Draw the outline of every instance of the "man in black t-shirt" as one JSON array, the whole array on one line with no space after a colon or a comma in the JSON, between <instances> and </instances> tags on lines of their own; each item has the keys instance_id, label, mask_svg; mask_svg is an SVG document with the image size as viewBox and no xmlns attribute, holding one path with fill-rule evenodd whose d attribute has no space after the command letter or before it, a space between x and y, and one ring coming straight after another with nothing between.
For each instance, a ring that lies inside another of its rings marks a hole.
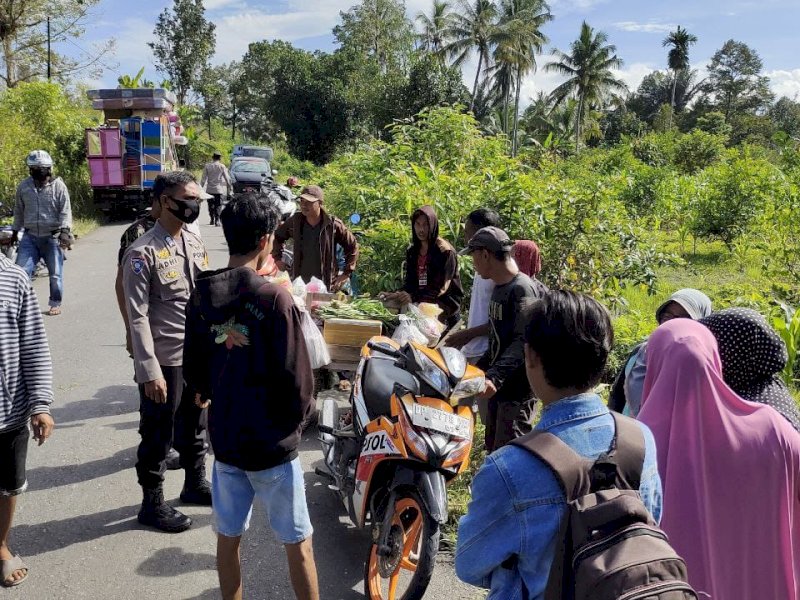
<instances>
[{"instance_id":1,"label":"man in black t-shirt","mask_svg":"<svg viewBox=\"0 0 800 600\"><path fill-rule=\"evenodd\" d=\"M477 274L496 283L489 306L489 347L487 353L478 361L477 366L486 372L486 388L482 398L488 400L488 416L486 426L486 451L490 453L508 443L513 439L529 430L532 403L532 393L526 377L524 358L524 333L526 321L526 310L534 301L543 296L547 289L542 283L520 272L512 257L514 243L504 231L496 227L486 227L478 231L461 254L471 254Z\"/></svg>"}]
</instances>

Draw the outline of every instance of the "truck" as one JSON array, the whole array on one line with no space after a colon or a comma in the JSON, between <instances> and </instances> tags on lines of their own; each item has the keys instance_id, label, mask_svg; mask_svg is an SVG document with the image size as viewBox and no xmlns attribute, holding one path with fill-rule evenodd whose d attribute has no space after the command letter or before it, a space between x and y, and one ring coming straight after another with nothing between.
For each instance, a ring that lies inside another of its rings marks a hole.
<instances>
[{"instance_id":1,"label":"truck","mask_svg":"<svg viewBox=\"0 0 800 600\"><path fill-rule=\"evenodd\" d=\"M123 218L138 215L152 204L151 193L155 179L161 173L176 170L179 166L176 147L187 143L179 117L174 110L176 98L173 92L158 88L134 88L130 89L101 89L88 91L87 95L92 101L93 108L103 112L102 125L86 129L86 152L95 206L113 218Z\"/></svg>"}]
</instances>

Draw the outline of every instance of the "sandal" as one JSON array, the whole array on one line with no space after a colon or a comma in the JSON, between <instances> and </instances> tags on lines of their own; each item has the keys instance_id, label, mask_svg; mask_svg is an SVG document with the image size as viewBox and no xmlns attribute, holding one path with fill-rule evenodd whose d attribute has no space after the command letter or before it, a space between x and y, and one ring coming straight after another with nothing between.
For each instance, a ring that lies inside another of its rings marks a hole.
<instances>
[{"instance_id":1,"label":"sandal","mask_svg":"<svg viewBox=\"0 0 800 600\"><path fill-rule=\"evenodd\" d=\"M8 588L17 586L24 582L28 576L29 570L27 566L18 554L11 559L7 560L0 560L0 577L2 577L2 586ZM16 572L24 569L24 574L21 579L13 581L7 581Z\"/></svg>"},{"instance_id":2,"label":"sandal","mask_svg":"<svg viewBox=\"0 0 800 600\"><path fill-rule=\"evenodd\" d=\"M59 307L50 307L50 308L47 314L50 316L57 316L61 314L61 308Z\"/></svg>"}]
</instances>

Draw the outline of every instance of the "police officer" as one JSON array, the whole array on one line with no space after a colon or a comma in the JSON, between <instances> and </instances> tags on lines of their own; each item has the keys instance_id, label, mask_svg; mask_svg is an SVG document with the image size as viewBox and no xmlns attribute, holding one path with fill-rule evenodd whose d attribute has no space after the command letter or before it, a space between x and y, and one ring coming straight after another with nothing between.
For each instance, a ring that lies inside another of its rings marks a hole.
<instances>
[{"instance_id":1,"label":"police officer","mask_svg":"<svg viewBox=\"0 0 800 600\"><path fill-rule=\"evenodd\" d=\"M143 489L143 502L138 517L139 522L170 532L183 531L191 525L191 519L165 503L163 495L163 476L167 454L173 441L173 424L175 432L174 447L180 454L181 467L186 471L184 486L180 496L183 502L211 506L210 487L205 477L204 454L204 429L201 418L205 406L196 404L194 398L184 392L182 361L186 305L198 273L208 267L208 256L201 240L183 226L198 219L203 192L190 172L178 171L161 175L155 180L153 193L160 203L161 212L156 224L133 243L122 258L123 282L129 320L136 378L140 392L140 442L136 467L139 483Z\"/></svg>"}]
</instances>

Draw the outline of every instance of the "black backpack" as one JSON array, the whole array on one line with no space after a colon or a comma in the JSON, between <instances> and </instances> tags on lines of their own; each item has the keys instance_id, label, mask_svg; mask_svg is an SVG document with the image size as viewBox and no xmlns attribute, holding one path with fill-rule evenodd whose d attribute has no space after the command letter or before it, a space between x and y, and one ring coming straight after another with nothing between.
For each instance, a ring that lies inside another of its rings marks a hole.
<instances>
[{"instance_id":1,"label":"black backpack","mask_svg":"<svg viewBox=\"0 0 800 600\"><path fill-rule=\"evenodd\" d=\"M553 470L565 493L569 509L563 521L545 593L545 600L697 600L697 594L687 582L686 565L669 544L666 534L658 527L644 505L638 492L645 454L645 439L635 420L612 412L615 422L616 432L609 451L601 455L594 463L574 451L556 436L545 431L535 431L510 442L536 455Z\"/></svg>"}]
</instances>

